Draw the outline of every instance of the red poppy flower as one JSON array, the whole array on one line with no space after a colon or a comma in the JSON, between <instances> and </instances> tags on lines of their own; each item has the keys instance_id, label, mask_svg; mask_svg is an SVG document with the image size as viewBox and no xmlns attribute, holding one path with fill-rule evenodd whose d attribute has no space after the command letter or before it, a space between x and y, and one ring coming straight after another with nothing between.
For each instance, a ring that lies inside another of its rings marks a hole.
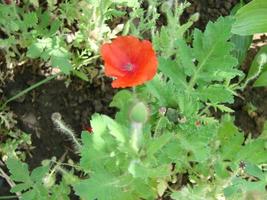
<instances>
[{"instance_id":1,"label":"red poppy flower","mask_svg":"<svg viewBox=\"0 0 267 200\"><path fill-rule=\"evenodd\" d=\"M156 55L151 43L146 40L140 40L133 36L119 36L110 43L104 44L101 48L101 54L103 58L105 67L105 73L107 76L116 78L112 83L112 88L121 88L130 87L142 84L147 81L152 79L156 73L158 64Z\"/></svg>"}]
</instances>

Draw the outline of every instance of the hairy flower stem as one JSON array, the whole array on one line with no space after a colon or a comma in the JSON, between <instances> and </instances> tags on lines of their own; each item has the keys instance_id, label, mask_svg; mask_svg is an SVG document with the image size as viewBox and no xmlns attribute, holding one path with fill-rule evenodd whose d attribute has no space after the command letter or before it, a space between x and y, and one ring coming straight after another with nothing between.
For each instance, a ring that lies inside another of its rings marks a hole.
<instances>
[{"instance_id":1,"label":"hairy flower stem","mask_svg":"<svg viewBox=\"0 0 267 200\"><path fill-rule=\"evenodd\" d=\"M73 143L76 150L79 152L79 151L81 148L82 147L75 135L74 132L63 120L60 113L56 112L52 114L51 118L54 124L60 132L61 132L70 138L70 139Z\"/></svg>"}]
</instances>

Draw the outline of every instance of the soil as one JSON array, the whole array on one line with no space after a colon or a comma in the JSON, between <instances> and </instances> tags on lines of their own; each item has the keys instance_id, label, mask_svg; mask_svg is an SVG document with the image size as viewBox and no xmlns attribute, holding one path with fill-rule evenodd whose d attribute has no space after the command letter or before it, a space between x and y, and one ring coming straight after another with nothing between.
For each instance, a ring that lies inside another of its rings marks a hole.
<instances>
[{"instance_id":1,"label":"soil","mask_svg":"<svg viewBox=\"0 0 267 200\"><path fill-rule=\"evenodd\" d=\"M67 88L65 84L67 80L53 80L37 88L29 93L25 96L9 104L12 111L17 115L18 121L18 127L22 130L32 135L32 140L34 148L28 158L27 162L31 168L38 166L43 159L49 159L53 156L59 158L67 151L70 158L77 160L77 158L73 152L73 148L67 137L60 133L52 122L51 115L56 112L60 113L65 123L73 129L79 139L81 131L89 127L90 116L94 113L104 113L113 117L114 110L108 106L112 99L114 93L114 89L111 89L110 84L96 85L87 83L74 78ZM8 95L16 93L45 78L39 75L33 74L30 70L26 70L21 74L17 74L14 80L5 86L5 91L8 91Z\"/></svg>"},{"instance_id":2,"label":"soil","mask_svg":"<svg viewBox=\"0 0 267 200\"><path fill-rule=\"evenodd\" d=\"M66 87L66 80L53 80L43 85L28 93L23 97L9 104L10 109L16 114L18 122L18 128L31 135L34 148L30 152L26 161L31 169L32 169L40 165L42 160L46 159L50 159L54 156L58 159L67 152L65 159L65 161L71 159L76 162L80 161L78 157L75 153L72 144L65 135L59 132L51 120L51 115L56 112L60 113L64 121L69 127L73 129L79 139L81 131L90 127L89 120L93 113L104 113L110 116L113 116L115 112L113 108L107 107L111 101L115 91L111 89L109 79L101 83L96 83L96 81L92 84L74 78L68 87ZM9 97L37 82L45 78L45 77L33 73L30 68L21 73L17 73L13 81L9 82L4 89L7 97ZM5 181L0 178L0 195L7 195L8 187L1 187L1 181Z\"/></svg>"},{"instance_id":3,"label":"soil","mask_svg":"<svg viewBox=\"0 0 267 200\"><path fill-rule=\"evenodd\" d=\"M65 136L56 129L51 119L51 115L56 112L60 113L63 119L75 132L79 138L81 131L90 126L89 121L90 116L95 112L104 113L110 116L114 115L115 110L108 106L115 92L110 86L110 80L106 80L100 83L96 81L91 84L72 77L71 83L66 87L66 80L53 80L43 85L32 91L25 96L9 104L12 111L16 114L18 122L18 127L25 132L31 134L34 148L28 156L27 161L31 169L39 166L42 160L47 159L51 159L54 155L59 159L66 151L67 153L65 160L71 159L78 162L78 158L74 152L74 148ZM236 123L246 134L251 133L255 136L259 135L262 129L264 120L267 118L267 112L266 108L267 102L267 89L248 87L241 95L245 100L238 98L233 106L235 110ZM196 11L200 12L200 19L196 26L203 29L208 21L217 19L221 15L228 15L231 9L239 1L235 0L191 0L192 6L186 10L185 17L190 14ZM3 89L7 98L37 82L45 77L33 72L30 67L16 74L14 81L10 81ZM8 186L3 179L0 178L0 196L5 195L10 195ZM255 48L249 51L248 59L242 69L246 71L258 49ZM248 108L249 102L257 108L255 111L251 112Z\"/></svg>"}]
</instances>

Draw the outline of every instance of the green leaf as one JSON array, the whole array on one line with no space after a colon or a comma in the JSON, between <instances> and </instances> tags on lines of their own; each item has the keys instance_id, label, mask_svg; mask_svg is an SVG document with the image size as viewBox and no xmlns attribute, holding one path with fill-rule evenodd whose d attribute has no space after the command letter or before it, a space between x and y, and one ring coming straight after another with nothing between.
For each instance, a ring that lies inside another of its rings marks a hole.
<instances>
[{"instance_id":1,"label":"green leaf","mask_svg":"<svg viewBox=\"0 0 267 200\"><path fill-rule=\"evenodd\" d=\"M33 58L34 59L40 57L45 47L46 46L42 46L42 44L36 43L32 43L34 44L30 45L27 51L27 55L29 58Z\"/></svg>"},{"instance_id":2,"label":"green leaf","mask_svg":"<svg viewBox=\"0 0 267 200\"><path fill-rule=\"evenodd\" d=\"M114 96L112 101L110 105L111 107L115 107L119 109L119 112L116 113L116 120L120 123L124 124L128 124L129 120L129 110L132 105L133 100L134 102L134 97L132 93L130 91L126 90L121 90Z\"/></svg>"},{"instance_id":3,"label":"green leaf","mask_svg":"<svg viewBox=\"0 0 267 200\"><path fill-rule=\"evenodd\" d=\"M150 156L148 157L152 156L159 151L166 145L168 144L173 137L173 134L169 132L165 132L165 133L156 138L152 138L148 141L147 148L147 154Z\"/></svg>"},{"instance_id":4,"label":"green leaf","mask_svg":"<svg viewBox=\"0 0 267 200\"><path fill-rule=\"evenodd\" d=\"M185 78L186 78L183 73L180 72L179 67L175 62L169 59L165 59L160 57L159 60L159 68L163 73L165 75L171 79L174 84L176 84L176 85L179 89L183 89L187 87Z\"/></svg>"},{"instance_id":5,"label":"green leaf","mask_svg":"<svg viewBox=\"0 0 267 200\"><path fill-rule=\"evenodd\" d=\"M117 92L113 98L112 102L110 104L111 107L115 107L121 109L123 109L125 106L125 102L127 102L132 99L132 95L133 96L131 92L127 90L122 90L118 92Z\"/></svg>"},{"instance_id":6,"label":"green leaf","mask_svg":"<svg viewBox=\"0 0 267 200\"><path fill-rule=\"evenodd\" d=\"M58 185L55 185L52 189L52 195L50 197L51 200L68 200L70 199L69 195L71 191L69 186L63 181Z\"/></svg>"},{"instance_id":7,"label":"green leaf","mask_svg":"<svg viewBox=\"0 0 267 200\"><path fill-rule=\"evenodd\" d=\"M13 187L12 187L10 191L13 193L20 192L22 192L30 188L31 186L31 184L27 183L19 183L21 184L17 184Z\"/></svg>"},{"instance_id":8,"label":"green leaf","mask_svg":"<svg viewBox=\"0 0 267 200\"><path fill-rule=\"evenodd\" d=\"M49 34L52 35L56 33L59 29L61 24L61 21L59 20L54 20L51 25L51 26Z\"/></svg>"},{"instance_id":9,"label":"green leaf","mask_svg":"<svg viewBox=\"0 0 267 200\"><path fill-rule=\"evenodd\" d=\"M94 146L96 149L100 149L104 148L105 143L105 139L102 136L106 133L107 129L107 125L104 123L103 123L104 121L101 115L98 114L94 114L90 122L94 133L93 140Z\"/></svg>"},{"instance_id":10,"label":"green leaf","mask_svg":"<svg viewBox=\"0 0 267 200\"><path fill-rule=\"evenodd\" d=\"M109 130L109 134L110 134L115 137L116 140L121 143L125 143L126 141L126 137L128 136L127 131L128 130L125 130L123 126L122 126L114 120L107 116L103 115L102 117L102 121L105 121L105 123L107 126Z\"/></svg>"},{"instance_id":11,"label":"green leaf","mask_svg":"<svg viewBox=\"0 0 267 200\"><path fill-rule=\"evenodd\" d=\"M139 198L151 200L156 198L157 194L154 188L151 188L150 184L149 186L149 181L147 184L142 178L134 178L132 184L133 182L132 186L134 190L138 195Z\"/></svg>"},{"instance_id":12,"label":"green leaf","mask_svg":"<svg viewBox=\"0 0 267 200\"><path fill-rule=\"evenodd\" d=\"M242 147L239 152L236 153L236 158L244 161L248 161L254 164L259 164L266 163L267 161L267 156L266 158L267 152L267 151L265 147L265 142L267 141L260 139L256 139L251 141L250 142L243 146ZM257 154L254 153L257 152Z\"/></svg>"},{"instance_id":13,"label":"green leaf","mask_svg":"<svg viewBox=\"0 0 267 200\"><path fill-rule=\"evenodd\" d=\"M171 171L168 165L163 165L163 164L158 167L152 168L154 167L147 166L136 160L132 160L128 168L128 170L133 177L136 178L146 179L151 178L156 178L165 177L171 174Z\"/></svg>"},{"instance_id":14,"label":"green leaf","mask_svg":"<svg viewBox=\"0 0 267 200\"><path fill-rule=\"evenodd\" d=\"M36 190L30 190L26 192L21 195L21 200L35 200L37 195L36 194Z\"/></svg>"},{"instance_id":15,"label":"green leaf","mask_svg":"<svg viewBox=\"0 0 267 200\"><path fill-rule=\"evenodd\" d=\"M236 112L234 110L224 105L216 105L216 109L217 107L220 111L230 113Z\"/></svg>"},{"instance_id":16,"label":"green leaf","mask_svg":"<svg viewBox=\"0 0 267 200\"><path fill-rule=\"evenodd\" d=\"M30 13L26 13L23 17L24 18L23 21L23 26L27 27L25 28L30 28L35 26L38 22L37 14L34 12L28 12Z\"/></svg>"},{"instance_id":17,"label":"green leaf","mask_svg":"<svg viewBox=\"0 0 267 200\"><path fill-rule=\"evenodd\" d=\"M82 199L87 200L92 200L96 199L103 200L124 200L128 199L127 196L126 192L123 192L122 187L119 183L117 178L112 176L109 174L102 172L104 173L98 174L94 174L88 179L82 181L76 185L74 185L74 188L75 194L79 195Z\"/></svg>"},{"instance_id":18,"label":"green leaf","mask_svg":"<svg viewBox=\"0 0 267 200\"><path fill-rule=\"evenodd\" d=\"M267 46L263 46L257 54L253 60L252 64L251 65L247 76L247 80L251 79L259 74L260 71L262 71L262 69L266 69L267 71L267 63L262 66L261 67L259 62L261 57L265 55L266 54L267 56Z\"/></svg>"},{"instance_id":19,"label":"green leaf","mask_svg":"<svg viewBox=\"0 0 267 200\"><path fill-rule=\"evenodd\" d=\"M55 49L50 52L51 58L51 63L53 67L57 67L65 74L70 74L71 69L72 71L72 66L69 60L69 56L68 52L65 49L61 48L57 48L59 49Z\"/></svg>"},{"instance_id":20,"label":"green leaf","mask_svg":"<svg viewBox=\"0 0 267 200\"><path fill-rule=\"evenodd\" d=\"M72 73L81 79L88 82L89 80L88 76L83 72L81 71L76 70L72 70Z\"/></svg>"},{"instance_id":21,"label":"green leaf","mask_svg":"<svg viewBox=\"0 0 267 200\"><path fill-rule=\"evenodd\" d=\"M201 100L205 101L209 100L210 102L215 104L222 103L233 103L234 101L233 95L231 91L230 91L222 85L217 84L215 85L211 85L206 88L200 88L202 89L198 90L200 94L200 95L203 99Z\"/></svg>"},{"instance_id":22,"label":"green leaf","mask_svg":"<svg viewBox=\"0 0 267 200\"><path fill-rule=\"evenodd\" d=\"M186 75L190 76L194 73L195 69L195 66L193 62L194 58L193 60L192 50L191 47L187 46L184 40L180 39L179 39L176 41L178 46L179 47L177 51L177 55L182 64L184 71Z\"/></svg>"},{"instance_id":23,"label":"green leaf","mask_svg":"<svg viewBox=\"0 0 267 200\"><path fill-rule=\"evenodd\" d=\"M91 138L92 136L87 133L89 132L83 131L81 135L82 142L83 146L82 144L81 154L80 165L82 169L86 172L90 171L90 163L92 158L90 156L88 152L91 151L92 145L92 138Z\"/></svg>"},{"instance_id":24,"label":"green leaf","mask_svg":"<svg viewBox=\"0 0 267 200\"><path fill-rule=\"evenodd\" d=\"M243 65L242 64L246 58L247 52L251 44L252 40L252 36L247 36L233 35L231 39L231 41L235 46L233 53L234 57L238 59L239 63L239 65Z\"/></svg>"},{"instance_id":25,"label":"green leaf","mask_svg":"<svg viewBox=\"0 0 267 200\"><path fill-rule=\"evenodd\" d=\"M265 0L254 0L249 3L240 9L238 11L235 16L236 20L232 28L232 32L236 34L243 35L252 35L256 33L263 33L267 32L267 1Z\"/></svg>"},{"instance_id":26,"label":"green leaf","mask_svg":"<svg viewBox=\"0 0 267 200\"><path fill-rule=\"evenodd\" d=\"M167 106L169 103L167 97L168 99L167 91L163 89L166 88L166 83L160 79L159 75L157 75L152 79L154 80L150 81L146 84L145 85L150 94L152 94L152 96L156 97L159 102L161 106Z\"/></svg>"},{"instance_id":27,"label":"green leaf","mask_svg":"<svg viewBox=\"0 0 267 200\"><path fill-rule=\"evenodd\" d=\"M266 87L267 85L267 71L266 71L262 73L255 82L253 86L256 87Z\"/></svg>"},{"instance_id":28,"label":"green leaf","mask_svg":"<svg viewBox=\"0 0 267 200\"><path fill-rule=\"evenodd\" d=\"M239 71L233 68L238 64L237 60L230 54L232 50L234 45L228 41L231 37L231 33L230 31L233 20L229 17L225 18L219 18L215 23L209 22L204 33L196 29L194 32L193 53L197 61L198 61L197 68L191 78L190 82L190 86L194 86L196 83L201 84L204 82L221 81L230 79L229 72L233 73L237 76L239 75Z\"/></svg>"},{"instance_id":29,"label":"green leaf","mask_svg":"<svg viewBox=\"0 0 267 200\"><path fill-rule=\"evenodd\" d=\"M6 163L9 170L10 171L12 180L19 182L31 182L30 176L28 168L28 165L19 161L19 160L13 158L9 158Z\"/></svg>"},{"instance_id":30,"label":"green leaf","mask_svg":"<svg viewBox=\"0 0 267 200\"><path fill-rule=\"evenodd\" d=\"M37 41L30 45L30 46L27 51L27 55L29 58L33 58L34 59L40 57L43 53L45 49L46 48L50 48L52 46L52 42L51 38L44 38L40 39L37 39Z\"/></svg>"},{"instance_id":31,"label":"green leaf","mask_svg":"<svg viewBox=\"0 0 267 200\"><path fill-rule=\"evenodd\" d=\"M264 179L264 173L262 171L257 165L249 163L244 164L246 165L245 168L246 173L248 173L248 174L258 178L260 179Z\"/></svg>"},{"instance_id":32,"label":"green leaf","mask_svg":"<svg viewBox=\"0 0 267 200\"><path fill-rule=\"evenodd\" d=\"M45 175L49 173L49 166L41 166L36 168L32 171L31 175L31 179L36 182L40 182L40 180L42 180Z\"/></svg>"}]
</instances>

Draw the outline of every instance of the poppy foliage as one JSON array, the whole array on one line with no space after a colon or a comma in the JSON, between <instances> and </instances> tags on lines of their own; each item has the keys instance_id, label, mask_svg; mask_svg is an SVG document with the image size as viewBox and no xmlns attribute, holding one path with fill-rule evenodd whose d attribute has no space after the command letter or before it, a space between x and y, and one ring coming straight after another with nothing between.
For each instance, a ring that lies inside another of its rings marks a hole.
<instances>
[{"instance_id":1,"label":"poppy foliage","mask_svg":"<svg viewBox=\"0 0 267 200\"><path fill-rule=\"evenodd\" d=\"M142 84L152 79L155 75L157 71L157 67L158 63L155 51L153 49L151 42L144 40L140 40L133 36L119 36L110 43L106 43L102 45L101 50L101 55L104 61L105 73L107 76L115 78L112 83L112 88L120 88L131 87Z\"/></svg>"}]
</instances>

